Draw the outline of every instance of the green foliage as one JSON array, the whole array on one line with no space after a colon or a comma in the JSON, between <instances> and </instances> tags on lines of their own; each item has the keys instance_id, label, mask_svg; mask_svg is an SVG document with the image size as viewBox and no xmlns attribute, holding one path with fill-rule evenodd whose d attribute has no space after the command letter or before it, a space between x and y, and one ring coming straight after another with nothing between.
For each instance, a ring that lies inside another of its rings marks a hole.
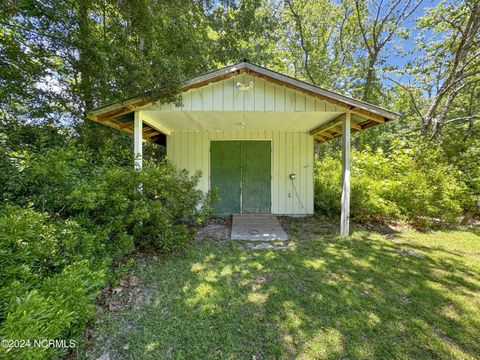
<instances>
[{"instance_id":1,"label":"green foliage","mask_svg":"<svg viewBox=\"0 0 480 360\"><path fill-rule=\"evenodd\" d=\"M67 203L66 197L73 189L76 183L77 179L87 176L89 169L89 164L84 153L77 151L72 147L60 147L50 149L43 154L36 154L25 159L24 166L21 177L17 178L11 193L19 203L33 203L35 207L43 211L47 210L54 212L60 211Z\"/></svg>"},{"instance_id":2,"label":"green foliage","mask_svg":"<svg viewBox=\"0 0 480 360\"><path fill-rule=\"evenodd\" d=\"M53 222L48 214L38 212L31 208L26 209L16 206L6 205L0 213L0 243L1 265L0 294L0 317L4 316L8 301L14 295L25 290L31 290L47 277L62 271L66 267L75 262L84 259L94 260L102 258L103 254L102 235L88 233L73 220L62 221L58 220Z\"/></svg>"},{"instance_id":3,"label":"green foliage","mask_svg":"<svg viewBox=\"0 0 480 360\"><path fill-rule=\"evenodd\" d=\"M370 150L352 152L351 191L351 209L352 217L359 221L380 220L394 220L398 219L422 223L427 223L435 219L450 222L456 221L461 214L463 205L468 197L465 186L458 180L453 172L453 168L442 162L437 151L426 148L416 151L400 147L386 154L380 151L374 152ZM317 159L315 166L315 205L318 212L329 215L340 212L341 186L341 161L331 156L321 159Z\"/></svg>"},{"instance_id":4,"label":"green foliage","mask_svg":"<svg viewBox=\"0 0 480 360\"><path fill-rule=\"evenodd\" d=\"M129 253L135 245L150 247L166 252L178 252L191 238L188 229L188 225L197 225L207 218L211 212L210 201L210 195L204 195L200 190L196 189L199 175L190 177L186 171L180 172L170 163L166 161L159 165L147 164L141 172L136 171L131 168L113 167L97 168L90 178L82 179L71 193L69 197L70 211L78 216L86 226L92 229L101 228L109 233L109 241L107 247L114 256L119 256Z\"/></svg>"},{"instance_id":5,"label":"green foliage","mask_svg":"<svg viewBox=\"0 0 480 360\"><path fill-rule=\"evenodd\" d=\"M196 188L200 174L193 176L184 171L180 172L170 163L165 161L157 165L146 162L143 172L135 171L130 162L124 167L126 156L114 156L113 149L120 149L115 145L103 147L95 154L80 146L76 138L65 138L61 146L43 144L37 141L38 136L20 138L11 131L4 131L1 145L5 151L0 163L5 172L5 182L1 184L1 193L5 202L0 209L0 335L7 339L72 339L79 335L93 315L93 305L99 290L107 281L114 282L132 265L126 258L137 247L143 247L166 253L179 253L193 237L191 228L205 220L210 214L213 195L205 195ZM65 353L66 349L32 348L12 351L17 358L49 358ZM43 127L38 127L41 135Z\"/></svg>"},{"instance_id":6,"label":"green foliage","mask_svg":"<svg viewBox=\"0 0 480 360\"><path fill-rule=\"evenodd\" d=\"M455 165L458 170L460 179L468 186L470 193L480 199L480 168L478 159L480 159L480 129L476 128L472 125L467 127L465 126L456 128L452 127L445 131L441 146L449 162L450 163ZM469 130L470 127L471 136L466 136L465 132Z\"/></svg>"},{"instance_id":7,"label":"green foliage","mask_svg":"<svg viewBox=\"0 0 480 360\"><path fill-rule=\"evenodd\" d=\"M1 321L0 332L4 339L71 339L79 335L87 321L91 319L94 313L93 305L99 290L105 283L105 275L108 259L103 256L101 235L88 233L73 220L59 220L53 221L47 213L40 213L31 208L23 208L6 204L0 213L0 317ZM17 358L46 358L54 353L54 349L33 347L20 349L11 349ZM4 348L0 352L4 352L8 349Z\"/></svg>"},{"instance_id":8,"label":"green foliage","mask_svg":"<svg viewBox=\"0 0 480 360\"><path fill-rule=\"evenodd\" d=\"M2 335L5 339L20 340L31 339L56 339L70 341L79 336L86 323L92 319L95 313L93 303L97 297L101 288L105 283L105 270L93 270L88 260L82 260L67 266L61 272L43 280L35 289L21 293L13 297L8 307L8 314L0 329ZM19 359L41 359L50 358L61 353L65 353L68 348L64 349L49 347L33 347L20 348L0 349L0 352L8 353Z\"/></svg>"}]
</instances>

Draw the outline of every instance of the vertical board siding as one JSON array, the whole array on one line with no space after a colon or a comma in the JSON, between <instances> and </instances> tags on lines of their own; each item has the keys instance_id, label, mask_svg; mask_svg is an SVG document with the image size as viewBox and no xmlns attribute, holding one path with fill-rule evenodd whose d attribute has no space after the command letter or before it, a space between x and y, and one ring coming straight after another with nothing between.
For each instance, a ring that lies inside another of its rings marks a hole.
<instances>
[{"instance_id":1,"label":"vertical board siding","mask_svg":"<svg viewBox=\"0 0 480 360\"><path fill-rule=\"evenodd\" d=\"M285 91L286 100L285 103L285 111L289 112L293 112L296 111L296 92L293 90L287 88Z\"/></svg>"},{"instance_id":2,"label":"vertical board siding","mask_svg":"<svg viewBox=\"0 0 480 360\"><path fill-rule=\"evenodd\" d=\"M279 164L279 170L278 174L279 188L278 197L276 200L278 203L278 213L283 214L287 214L286 201L286 197L288 196L286 187L287 179L285 178L287 169L286 164L286 140L287 132L280 132L279 137L279 141L276 153L273 155L278 158Z\"/></svg>"},{"instance_id":3,"label":"vertical board siding","mask_svg":"<svg viewBox=\"0 0 480 360\"><path fill-rule=\"evenodd\" d=\"M210 140L271 140L272 152L271 172L272 176L271 190L272 198L272 213L292 215L297 214L313 214L314 207L313 154L314 139L305 132L274 130L233 129L235 130L200 131L188 130L171 132L167 140L167 155L179 168L188 170L192 175L198 171L202 173L198 186L202 191L208 191L210 187ZM173 104L161 104L159 109L169 111L243 111L274 112L321 112L344 111L340 107L311 96L248 74L240 75L182 93L182 106L178 107ZM248 91L239 91L235 85L239 82L249 85L252 81L255 87ZM293 181L288 177L292 172L298 175Z\"/></svg>"},{"instance_id":4,"label":"vertical board siding","mask_svg":"<svg viewBox=\"0 0 480 360\"><path fill-rule=\"evenodd\" d=\"M217 82L212 85L213 109L215 111L222 111L223 109L223 105L224 101L223 97L224 95L223 90L223 86L224 82Z\"/></svg>"},{"instance_id":5,"label":"vertical board siding","mask_svg":"<svg viewBox=\"0 0 480 360\"><path fill-rule=\"evenodd\" d=\"M286 169L285 167L286 172L284 178L286 182L285 197L286 201L285 202L285 208L287 212L294 213L293 202L292 190L293 190L291 182L289 176L293 171L293 160L294 156L293 141L293 133L289 132L286 132L285 153L285 163Z\"/></svg>"},{"instance_id":6,"label":"vertical board siding","mask_svg":"<svg viewBox=\"0 0 480 360\"><path fill-rule=\"evenodd\" d=\"M210 189L210 141L215 140L270 140L272 149L272 181L271 185L272 199L272 213L277 214L296 215L313 214L313 137L303 132L290 132L275 130L231 130L227 131L175 131L167 138L167 157L181 169L187 169L192 175L198 171L202 171L202 176L198 185L199 189L205 192ZM292 186L292 180L288 177L292 173L297 174L297 178L293 180L299 197Z\"/></svg>"},{"instance_id":7,"label":"vertical board siding","mask_svg":"<svg viewBox=\"0 0 480 360\"><path fill-rule=\"evenodd\" d=\"M306 96L305 99L305 111L310 112L314 112L315 110L315 100L314 98L310 96Z\"/></svg>"},{"instance_id":8,"label":"vertical board siding","mask_svg":"<svg viewBox=\"0 0 480 360\"><path fill-rule=\"evenodd\" d=\"M200 111L203 110L203 95L202 97L203 92L203 88L201 89L193 89L191 92L191 98L192 96L191 105L191 109L194 110Z\"/></svg>"},{"instance_id":9,"label":"vertical board siding","mask_svg":"<svg viewBox=\"0 0 480 360\"><path fill-rule=\"evenodd\" d=\"M297 200L299 199L301 195L299 183L304 177L300 178L300 165L304 160L301 158L296 158L292 155L292 160L293 164L292 169L292 173L295 173L297 176L297 178L289 181L292 185L292 205L294 213L298 213L302 210L300 205L304 202ZM296 153L300 153L300 144L299 133L294 133L293 135L292 154Z\"/></svg>"},{"instance_id":10,"label":"vertical board siding","mask_svg":"<svg viewBox=\"0 0 480 360\"><path fill-rule=\"evenodd\" d=\"M192 91L189 91L182 94L182 100L183 104L182 109L185 110L191 110L192 108Z\"/></svg>"},{"instance_id":11,"label":"vertical board siding","mask_svg":"<svg viewBox=\"0 0 480 360\"><path fill-rule=\"evenodd\" d=\"M180 159L179 164L180 168L185 169L189 169L188 162L188 132L183 132L181 133L180 134L180 141L181 141L179 145L180 155Z\"/></svg>"},{"instance_id":12,"label":"vertical board siding","mask_svg":"<svg viewBox=\"0 0 480 360\"><path fill-rule=\"evenodd\" d=\"M232 111L233 109L234 84L234 80L235 79L231 78L222 82L223 84L223 110L226 111Z\"/></svg>"},{"instance_id":13,"label":"vertical board siding","mask_svg":"<svg viewBox=\"0 0 480 360\"><path fill-rule=\"evenodd\" d=\"M244 94L244 98L243 109L241 110L248 111L254 111L255 109L255 92L260 93L262 89L256 89L255 85L254 84L253 90L245 91L239 91ZM252 82L254 83L254 79L253 77L248 75L244 75L243 82L248 85Z\"/></svg>"},{"instance_id":14,"label":"vertical board siding","mask_svg":"<svg viewBox=\"0 0 480 360\"><path fill-rule=\"evenodd\" d=\"M236 111L241 111L245 109L244 99L245 93L245 91L241 91L236 88L236 84L240 82L240 83L244 83L244 74L236 76L233 79L233 110Z\"/></svg>"},{"instance_id":15,"label":"vertical board siding","mask_svg":"<svg viewBox=\"0 0 480 360\"><path fill-rule=\"evenodd\" d=\"M202 93L203 103L202 110L207 111L209 111L213 110L213 99L214 101L213 94L213 85L208 85L202 88Z\"/></svg>"},{"instance_id":16,"label":"vertical board siding","mask_svg":"<svg viewBox=\"0 0 480 360\"><path fill-rule=\"evenodd\" d=\"M269 82L265 82L264 89L264 100L265 106L264 111L268 111L271 112L275 111L275 85Z\"/></svg>"},{"instance_id":17,"label":"vertical board siding","mask_svg":"<svg viewBox=\"0 0 480 360\"><path fill-rule=\"evenodd\" d=\"M275 94L274 98L275 102L275 111L284 112L285 110L285 99L286 101L285 90L286 90L284 87L275 85Z\"/></svg>"},{"instance_id":18,"label":"vertical board siding","mask_svg":"<svg viewBox=\"0 0 480 360\"><path fill-rule=\"evenodd\" d=\"M194 111L248 111L271 112L337 112L346 110L339 106L290 88L270 82L260 78L246 74L242 74L234 77L198 88L192 89L182 93L182 107L177 107L174 103L160 104L160 110L171 111L179 110ZM235 84L242 83L248 85L253 82L253 89L246 91L240 91Z\"/></svg>"},{"instance_id":19,"label":"vertical board siding","mask_svg":"<svg viewBox=\"0 0 480 360\"><path fill-rule=\"evenodd\" d=\"M299 92L294 92L295 94L295 111L304 112L306 111L306 95Z\"/></svg>"},{"instance_id":20,"label":"vertical board siding","mask_svg":"<svg viewBox=\"0 0 480 360\"><path fill-rule=\"evenodd\" d=\"M254 81L254 110L257 111L261 111L261 112L265 111L265 82L264 80L259 78L255 78Z\"/></svg>"}]
</instances>

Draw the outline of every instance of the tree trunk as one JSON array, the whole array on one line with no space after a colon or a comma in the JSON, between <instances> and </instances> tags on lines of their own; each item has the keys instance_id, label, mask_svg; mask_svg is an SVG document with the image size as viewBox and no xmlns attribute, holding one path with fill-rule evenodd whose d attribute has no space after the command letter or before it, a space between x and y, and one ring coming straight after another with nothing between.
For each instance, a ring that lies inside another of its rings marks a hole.
<instances>
[{"instance_id":1,"label":"tree trunk","mask_svg":"<svg viewBox=\"0 0 480 360\"><path fill-rule=\"evenodd\" d=\"M375 58L378 56L370 55L369 56L368 67L367 72L365 78L365 83L362 96L362 100L368 102L371 100L371 90L375 75L374 72L374 67L377 59Z\"/></svg>"},{"instance_id":2,"label":"tree trunk","mask_svg":"<svg viewBox=\"0 0 480 360\"><path fill-rule=\"evenodd\" d=\"M448 111L454 99L458 93L465 85L466 78L465 75L465 67L468 63L468 56L470 51L474 50L475 39L478 33L478 24L480 17L480 4L475 3L463 29L457 29L458 45L454 53L453 63L444 81L430 105L422 123L422 135L427 138L429 126L433 126L433 130L432 139L439 136L446 119ZM446 97L445 101L442 100Z\"/></svg>"},{"instance_id":3,"label":"tree trunk","mask_svg":"<svg viewBox=\"0 0 480 360\"><path fill-rule=\"evenodd\" d=\"M79 27L79 35L78 44L79 56L78 69L81 77L80 82L80 95L83 101L85 114L89 111L93 109L93 101L92 76L91 65L92 67L93 56L91 36L89 26L89 17L90 0L79 0L79 7L78 19Z\"/></svg>"}]
</instances>

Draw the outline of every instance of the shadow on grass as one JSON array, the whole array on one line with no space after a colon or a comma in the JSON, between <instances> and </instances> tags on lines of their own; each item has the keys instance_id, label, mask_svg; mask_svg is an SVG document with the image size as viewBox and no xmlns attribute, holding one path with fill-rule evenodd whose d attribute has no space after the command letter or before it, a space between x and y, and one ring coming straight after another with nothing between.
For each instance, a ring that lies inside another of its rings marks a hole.
<instances>
[{"instance_id":1,"label":"shadow on grass","mask_svg":"<svg viewBox=\"0 0 480 360\"><path fill-rule=\"evenodd\" d=\"M126 341L130 342L130 352L118 353L121 358L190 358L261 359L306 358L310 359L363 358L475 358L480 352L478 340L480 325L478 264L469 265L462 256L435 247L407 245L413 253L400 253L398 245L369 232L357 231L348 239L327 236L297 243L291 251L251 251L239 249L235 242L227 246L210 243L197 245L185 259L168 259L164 264L149 260L141 274L141 281L154 289L151 303L138 310L123 315L123 323L135 323L134 330L114 335L111 346L118 347Z\"/></svg>"}]
</instances>

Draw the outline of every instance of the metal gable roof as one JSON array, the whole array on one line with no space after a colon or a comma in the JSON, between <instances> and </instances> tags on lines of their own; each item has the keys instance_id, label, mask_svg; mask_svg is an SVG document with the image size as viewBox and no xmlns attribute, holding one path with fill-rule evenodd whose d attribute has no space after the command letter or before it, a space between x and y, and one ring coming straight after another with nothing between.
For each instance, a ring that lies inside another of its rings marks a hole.
<instances>
[{"instance_id":1,"label":"metal gable roof","mask_svg":"<svg viewBox=\"0 0 480 360\"><path fill-rule=\"evenodd\" d=\"M181 87L181 91L186 91L190 89L202 87L243 73L247 73L251 75L260 77L268 81L303 92L349 110L355 115L364 119L369 122L363 125L362 129L377 125L396 118L399 114L372 104L343 95L309 83L290 77L258 65L246 61L242 61L201 75L184 82ZM161 99L165 96L161 94L153 99L137 97L115 103L93 110L87 114L87 118L127 131L129 130L129 126L127 122L133 121L131 116L125 116L143 106L153 103ZM151 136L148 140L155 141L155 136Z\"/></svg>"},{"instance_id":2,"label":"metal gable roof","mask_svg":"<svg viewBox=\"0 0 480 360\"><path fill-rule=\"evenodd\" d=\"M391 120L396 118L400 114L369 103L346 96L326 89L285 75L258 65L245 61L243 61L196 77L188 81L182 86L182 90L186 90L193 87L203 86L217 79L221 80L231 74L241 73L245 71L253 75L257 74L270 80L285 85L293 87L298 90L303 90L307 92L315 94L328 99L335 100L345 105L349 105L350 107L362 109L379 115Z\"/></svg>"}]
</instances>

